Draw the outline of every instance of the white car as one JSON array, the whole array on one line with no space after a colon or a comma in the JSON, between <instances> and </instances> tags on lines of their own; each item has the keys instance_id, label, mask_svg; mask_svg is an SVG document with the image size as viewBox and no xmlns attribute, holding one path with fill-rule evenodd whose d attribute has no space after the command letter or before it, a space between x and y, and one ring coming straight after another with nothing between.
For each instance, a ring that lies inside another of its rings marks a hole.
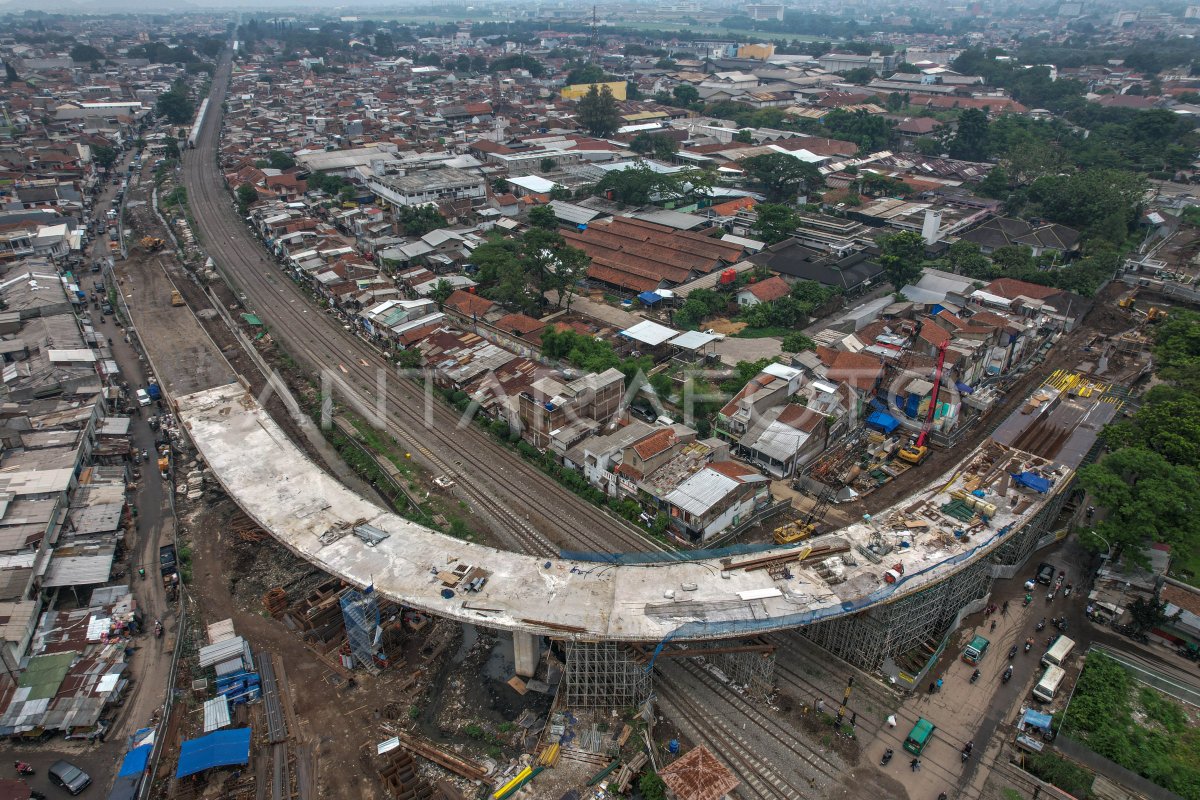
<instances>
[{"instance_id":1,"label":"white car","mask_svg":"<svg viewBox=\"0 0 1200 800\"><path fill-rule=\"evenodd\" d=\"M151 400L147 392L142 389L138 389L136 393L138 404L143 407L151 405Z\"/></svg>"}]
</instances>

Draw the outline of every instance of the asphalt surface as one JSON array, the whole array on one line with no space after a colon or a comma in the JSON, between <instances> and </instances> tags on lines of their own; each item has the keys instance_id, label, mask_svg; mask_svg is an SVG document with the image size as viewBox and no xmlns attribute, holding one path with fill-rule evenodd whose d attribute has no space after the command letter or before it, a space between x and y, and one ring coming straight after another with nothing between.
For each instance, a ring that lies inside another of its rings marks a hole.
<instances>
[{"instance_id":1,"label":"asphalt surface","mask_svg":"<svg viewBox=\"0 0 1200 800\"><path fill-rule=\"evenodd\" d=\"M455 480L457 497L490 523L493 531L509 548L555 556L560 548L607 551L662 549L632 527L563 489L527 462L497 444L475 425L461 425L457 414L436 400L427 405L417 385L394 376L394 367L370 345L343 329L342 321L320 310L265 252L262 246L237 215L215 162L222 103L228 85L230 63L227 55L215 73L207 118L195 149L183 153L183 176L202 244L250 309L267 323L273 336L306 368L327 375L339 384L336 397L369 413L380 403L386 408L387 431L412 450L412 457L436 475L443 474ZM378 382L381 375L391 378L381 393Z\"/></svg>"}]
</instances>

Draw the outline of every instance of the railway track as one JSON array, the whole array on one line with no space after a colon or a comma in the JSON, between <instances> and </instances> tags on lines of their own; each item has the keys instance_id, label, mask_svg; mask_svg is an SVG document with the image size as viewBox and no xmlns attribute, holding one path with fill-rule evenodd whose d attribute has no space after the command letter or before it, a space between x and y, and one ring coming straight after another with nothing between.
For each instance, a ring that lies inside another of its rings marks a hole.
<instances>
[{"instance_id":1,"label":"railway track","mask_svg":"<svg viewBox=\"0 0 1200 800\"><path fill-rule=\"evenodd\" d=\"M183 165L184 179L205 248L249 307L272 326L272 334L286 343L294 356L314 369L328 371L350 405L368 413L381 401L385 402L387 432L406 445L421 463L456 482L455 492L489 520L496 534L516 549L542 556L556 556L562 547L608 551L666 549L632 527L561 488L524 460L501 448L471 423L459 428L459 415L436 401L431 406L432 425L426 425L424 400L417 385L397 380L385 385L379 378L393 368L379 352L318 310L301 289L266 257L261 246L235 214L215 159L221 120L221 102L227 89L231 63L226 55L214 78L209 108L194 150L185 151Z\"/></svg>"},{"instance_id":2,"label":"railway track","mask_svg":"<svg viewBox=\"0 0 1200 800\"><path fill-rule=\"evenodd\" d=\"M691 659L676 659L663 671L664 677L670 677L672 684L689 690L693 697L703 696L709 698L706 705L714 710L724 707L728 713L719 715L728 718L739 717L756 727L760 736L765 737L790 758L798 772L808 772L803 777L807 784L806 791L810 791L822 782L831 785L840 780L847 767L840 759L835 760L815 749L810 749L796 739L793 730L782 722L768 716L759 710L759 705L720 682L700 665Z\"/></svg>"}]
</instances>

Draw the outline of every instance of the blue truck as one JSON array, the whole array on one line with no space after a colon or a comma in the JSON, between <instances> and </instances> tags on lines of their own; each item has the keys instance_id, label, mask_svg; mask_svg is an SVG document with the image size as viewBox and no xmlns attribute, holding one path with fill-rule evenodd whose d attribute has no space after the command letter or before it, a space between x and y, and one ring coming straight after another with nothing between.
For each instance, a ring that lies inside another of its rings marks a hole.
<instances>
[{"instance_id":1,"label":"blue truck","mask_svg":"<svg viewBox=\"0 0 1200 800\"><path fill-rule=\"evenodd\" d=\"M161 399L161 392L157 382L150 382L147 386L147 393L152 401L157 401Z\"/></svg>"}]
</instances>

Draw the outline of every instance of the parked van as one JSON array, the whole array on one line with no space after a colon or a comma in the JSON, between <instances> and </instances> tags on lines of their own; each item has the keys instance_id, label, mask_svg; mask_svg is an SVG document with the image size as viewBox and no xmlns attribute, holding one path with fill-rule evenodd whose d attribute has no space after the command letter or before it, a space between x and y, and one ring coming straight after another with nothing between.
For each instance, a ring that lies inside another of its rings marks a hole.
<instances>
[{"instance_id":1,"label":"parked van","mask_svg":"<svg viewBox=\"0 0 1200 800\"><path fill-rule=\"evenodd\" d=\"M1050 702L1054 697L1066 674L1062 667L1052 665L1046 667L1044 673L1032 693L1035 699L1045 702Z\"/></svg>"},{"instance_id":2,"label":"parked van","mask_svg":"<svg viewBox=\"0 0 1200 800\"><path fill-rule=\"evenodd\" d=\"M934 724L923 718L919 718L903 743L903 749L915 756L920 756L937 728Z\"/></svg>"},{"instance_id":3,"label":"parked van","mask_svg":"<svg viewBox=\"0 0 1200 800\"><path fill-rule=\"evenodd\" d=\"M980 635L976 635L967 646L962 653L962 660L967 663L973 665L977 665L983 658L986 653L990 643L988 639Z\"/></svg>"},{"instance_id":4,"label":"parked van","mask_svg":"<svg viewBox=\"0 0 1200 800\"><path fill-rule=\"evenodd\" d=\"M1072 650L1074 646L1073 640L1060 634L1055 640L1052 645L1042 658L1041 662L1043 666L1061 666Z\"/></svg>"}]
</instances>

